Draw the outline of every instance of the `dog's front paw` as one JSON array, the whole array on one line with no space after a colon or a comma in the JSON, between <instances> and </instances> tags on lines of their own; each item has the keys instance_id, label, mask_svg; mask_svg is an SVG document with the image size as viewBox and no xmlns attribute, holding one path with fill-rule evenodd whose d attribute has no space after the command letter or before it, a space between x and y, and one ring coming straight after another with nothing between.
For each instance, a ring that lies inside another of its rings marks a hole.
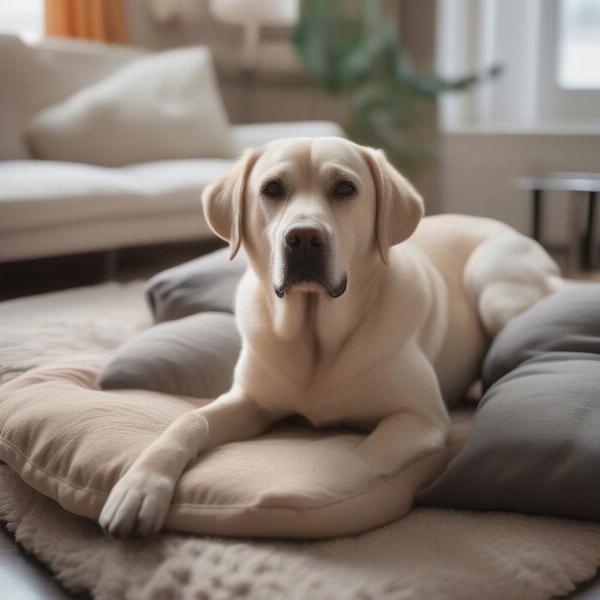
<instances>
[{"instance_id":1,"label":"dog's front paw","mask_svg":"<svg viewBox=\"0 0 600 600\"><path fill-rule=\"evenodd\" d=\"M104 532L114 537L125 538L131 535L146 536L156 533L161 529L170 505L175 485L174 481L165 475L133 469L122 477L113 488L101 512L99 522Z\"/></svg>"}]
</instances>

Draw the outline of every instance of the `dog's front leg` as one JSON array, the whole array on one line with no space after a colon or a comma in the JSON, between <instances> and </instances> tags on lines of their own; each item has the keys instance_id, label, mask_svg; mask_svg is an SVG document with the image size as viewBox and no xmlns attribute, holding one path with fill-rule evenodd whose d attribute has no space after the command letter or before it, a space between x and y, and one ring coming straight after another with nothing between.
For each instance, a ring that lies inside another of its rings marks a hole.
<instances>
[{"instance_id":1,"label":"dog's front leg","mask_svg":"<svg viewBox=\"0 0 600 600\"><path fill-rule=\"evenodd\" d=\"M113 488L102 510L99 521L105 532L116 537L126 537L132 534L143 536L155 533L161 529L169 507L176 484L186 466L201 452L228 442L246 439L257 436L269 427L278 417L263 410L241 390L235 388L207 405L184 414L172 423L159 438L147 447Z\"/></svg>"},{"instance_id":2,"label":"dog's front leg","mask_svg":"<svg viewBox=\"0 0 600 600\"><path fill-rule=\"evenodd\" d=\"M382 476L391 476L398 473L410 465L431 454L446 449L448 430L446 423L442 420L434 420L411 412L400 412L383 419L371 434L358 446L357 451L359 455L367 464L371 470ZM433 473L432 478L437 474Z\"/></svg>"},{"instance_id":3,"label":"dog's front leg","mask_svg":"<svg viewBox=\"0 0 600 600\"><path fill-rule=\"evenodd\" d=\"M373 431L357 448L360 457L378 474L384 476L393 475L424 457L446 448L450 427L450 420L444 405L436 375L428 360L418 350L409 348L406 361L409 366L410 377L406 376L406 383L396 392L402 400L402 404L398 411L382 419ZM438 473L432 473L432 477Z\"/></svg>"}]
</instances>

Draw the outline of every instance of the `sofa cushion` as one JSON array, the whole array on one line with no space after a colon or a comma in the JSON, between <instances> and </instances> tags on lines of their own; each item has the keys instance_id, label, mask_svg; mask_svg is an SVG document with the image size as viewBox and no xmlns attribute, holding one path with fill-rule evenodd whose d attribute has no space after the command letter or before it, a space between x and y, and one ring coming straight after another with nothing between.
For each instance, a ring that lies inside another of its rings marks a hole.
<instances>
[{"instance_id":1,"label":"sofa cushion","mask_svg":"<svg viewBox=\"0 0 600 600\"><path fill-rule=\"evenodd\" d=\"M202 455L188 467L179 481L166 520L167 528L199 534L242 536L315 538L357 533L397 519L410 509L415 492L430 480L432 473L441 470L448 459L449 449L427 455L391 476L382 477L372 471L355 450L365 436L353 429L316 430L301 422L286 422L255 439L223 445ZM180 415L203 404L201 400L138 390L100 391L95 386L99 362L88 357L29 371L4 385L0 391L0 457L32 487L57 501L63 508L96 521L110 490L144 448Z\"/></svg>"},{"instance_id":2,"label":"sofa cushion","mask_svg":"<svg viewBox=\"0 0 600 600\"><path fill-rule=\"evenodd\" d=\"M133 337L120 346L100 372L98 380L99 386L104 389L144 389L184 396L214 398L230 389L241 343L233 315L223 313L206 312L154 326Z\"/></svg>"},{"instance_id":3,"label":"sofa cushion","mask_svg":"<svg viewBox=\"0 0 600 600\"><path fill-rule=\"evenodd\" d=\"M174 50L146 56L132 62L101 81L81 90L63 102L45 109L35 116L27 126L26 137L37 157L51 160L72 161L108 166L115 166L176 158L233 157L233 148L229 125L216 83L209 50L203 46Z\"/></svg>"},{"instance_id":4,"label":"sofa cushion","mask_svg":"<svg viewBox=\"0 0 600 600\"><path fill-rule=\"evenodd\" d=\"M158 198L174 210L195 207L202 213L200 198L204 187L224 174L232 167L235 161L228 159L204 158L202 159L183 159L151 162L124 167L119 170L129 181L134 182L138 190L147 198Z\"/></svg>"},{"instance_id":5,"label":"sofa cushion","mask_svg":"<svg viewBox=\"0 0 600 600\"><path fill-rule=\"evenodd\" d=\"M197 212L199 233L204 222L199 200L203 187L223 174L231 167L232 161L215 159L198 159L194 160L166 161L115 169L73 163L46 161L0 161L0 231L11 232L45 226L135 215L142 217L154 214L172 214L178 211Z\"/></svg>"}]
</instances>

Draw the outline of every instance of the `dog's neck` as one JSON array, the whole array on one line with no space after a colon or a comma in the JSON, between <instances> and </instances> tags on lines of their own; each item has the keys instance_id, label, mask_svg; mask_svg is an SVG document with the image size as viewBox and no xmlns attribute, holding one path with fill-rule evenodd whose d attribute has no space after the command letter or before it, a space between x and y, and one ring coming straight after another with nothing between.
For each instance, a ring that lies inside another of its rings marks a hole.
<instances>
[{"instance_id":1,"label":"dog's neck","mask_svg":"<svg viewBox=\"0 0 600 600\"><path fill-rule=\"evenodd\" d=\"M371 265L367 265L358 272L349 273L348 288L343 295L335 299L330 297L324 292L302 292L293 289L282 298L278 298L273 291L270 282L264 282L263 288L268 309L272 319L274 335L283 340L292 341L302 336L310 336L322 355L335 355L352 334L363 319L376 305L380 297L383 280L386 272L386 267L378 260Z\"/></svg>"}]
</instances>

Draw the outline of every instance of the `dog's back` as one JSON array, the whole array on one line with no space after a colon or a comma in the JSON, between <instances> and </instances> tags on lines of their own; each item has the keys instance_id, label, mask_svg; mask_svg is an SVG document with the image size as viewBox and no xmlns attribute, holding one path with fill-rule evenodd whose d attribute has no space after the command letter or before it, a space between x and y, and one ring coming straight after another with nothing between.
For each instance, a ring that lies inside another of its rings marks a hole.
<instances>
[{"instance_id":1,"label":"dog's back","mask_svg":"<svg viewBox=\"0 0 600 600\"><path fill-rule=\"evenodd\" d=\"M538 243L500 222L490 219L458 215L442 215L424 218L410 241L418 246L427 256L442 276L448 289L448 322L444 345L434 363L446 401L451 400L461 395L475 378L482 358L491 340L508 321L554 290L560 283L560 272L558 266Z\"/></svg>"}]
</instances>

